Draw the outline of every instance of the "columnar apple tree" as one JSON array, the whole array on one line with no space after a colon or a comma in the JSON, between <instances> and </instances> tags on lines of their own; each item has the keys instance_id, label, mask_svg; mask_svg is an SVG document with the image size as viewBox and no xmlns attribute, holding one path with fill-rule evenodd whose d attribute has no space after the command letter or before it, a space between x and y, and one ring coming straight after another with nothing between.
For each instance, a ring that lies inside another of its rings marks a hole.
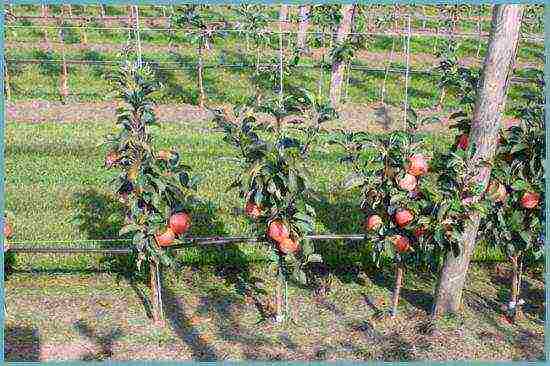
<instances>
[{"instance_id":1,"label":"columnar apple tree","mask_svg":"<svg viewBox=\"0 0 550 366\"><path fill-rule=\"evenodd\" d=\"M305 107L303 115L311 122L293 133L288 126L278 126L271 138L264 138L260 136L273 128L258 123L255 114L255 108L251 106L240 106L230 113L221 109L213 111L215 116L214 121L225 133L224 140L238 149L241 166L241 172L231 186L231 189L237 189L244 202L245 213L255 222L256 233L272 248L272 260L277 263L279 282L277 298L277 322L282 322L287 312L283 307L288 306L285 289L284 304L282 294L289 276L293 276L298 282L305 284L307 280L307 267L309 263L321 261L321 257L315 253L314 244L305 236L312 233L314 228L315 210L309 203L316 197L310 183L311 174L309 170L307 158L322 123L335 117L334 111L308 92L304 92L300 100Z\"/></svg>"},{"instance_id":2,"label":"columnar apple tree","mask_svg":"<svg viewBox=\"0 0 550 366\"><path fill-rule=\"evenodd\" d=\"M433 238L438 235L438 221L432 217L439 214L437 202L443 200L438 185L438 175L429 172L429 152L421 136L415 132L417 118L415 112L409 111L409 125L407 129L394 131L386 135L368 135L362 132L343 132L333 142L343 146L347 152L344 160L352 165L354 171L340 183L340 188L349 189L360 187L362 199L360 206L365 215L365 220L362 225L365 232L365 240L371 251L373 262L378 266L382 260L394 260L396 267L396 282L391 311L392 318L396 315L400 289L402 285L404 269L409 264L426 264L435 253L440 253L444 250L441 242Z\"/></svg>"},{"instance_id":3,"label":"columnar apple tree","mask_svg":"<svg viewBox=\"0 0 550 366\"><path fill-rule=\"evenodd\" d=\"M520 118L519 124L501 132L500 143L493 167L489 192L494 203L493 214L480 224L489 245L494 245L503 251L512 264L512 273L510 301L507 309L512 320L521 313L519 305L523 302L520 298L522 272L527 264L543 260L544 246L542 238L542 216L544 197L544 169L543 165L545 133L544 112L544 83L541 75L536 92L527 92L523 99L524 105L517 111Z\"/></svg>"},{"instance_id":4,"label":"columnar apple tree","mask_svg":"<svg viewBox=\"0 0 550 366\"><path fill-rule=\"evenodd\" d=\"M120 235L133 233L132 242L138 254L137 265L139 271L144 260L150 264L151 276L151 285L154 306L153 313L155 321L160 321L162 314L158 272L158 264L171 265L174 257L163 248L183 242L183 234L189 229L193 207L198 201L194 194L197 179L191 176L190 168L181 162L180 155L176 150L159 150L154 147L151 127L158 125L154 110L153 96L160 86L150 67L128 62L112 76L119 98L126 104L117 110L118 133L108 136L106 143L109 148L105 162L107 168L117 167L119 172L111 184L111 188L125 204L127 224L121 229Z\"/></svg>"}]
</instances>

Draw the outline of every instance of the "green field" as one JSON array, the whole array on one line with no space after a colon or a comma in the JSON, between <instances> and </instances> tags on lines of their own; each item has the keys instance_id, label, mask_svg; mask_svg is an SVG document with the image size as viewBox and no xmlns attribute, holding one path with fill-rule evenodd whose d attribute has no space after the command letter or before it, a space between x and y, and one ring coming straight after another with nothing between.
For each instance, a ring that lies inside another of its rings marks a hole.
<instances>
[{"instance_id":1,"label":"green field","mask_svg":"<svg viewBox=\"0 0 550 366\"><path fill-rule=\"evenodd\" d=\"M430 314L438 273L407 268L396 320L380 316L389 308L394 285L393 266L374 267L365 243L334 240L313 242L324 263L307 286L288 282L290 321L280 326L272 323L277 276L267 257L269 249L260 243L186 248L178 252L175 268L163 269L163 298L167 327L153 327L146 276L133 276L133 257L98 254L39 254L9 253L15 257L14 270L6 276L6 357L7 361L90 360L351 360L408 361L417 360L541 360L544 353L544 281L539 269L528 269L523 280L524 316L512 325L503 318L500 306L508 302L510 290L510 268L501 252L483 244L477 245L464 294L464 312L432 322ZM17 247L111 247L127 244L119 235L125 209L108 188L117 171L103 168L107 148L101 145L106 135L116 130L112 88L107 79L122 57L119 51L126 42L137 45L127 30L90 29L105 26L97 19L83 28L66 31L65 59L103 62L96 65L69 65L68 80L70 95L65 105L58 104L63 52L60 44L53 44L50 52L40 43L45 36L40 19L11 21L17 27L6 29L6 60L40 60L39 64L8 63L9 88L8 121L5 127L5 200L15 234L10 244ZM154 147L179 150L182 160L202 179L197 194L204 202L192 213L191 237L253 235L253 222L243 214L243 202L234 191L226 191L240 169L231 159L239 156L196 106L198 97L195 49L181 30L170 37L166 31L140 31L144 61L152 65L163 86L156 99L163 113L161 127L154 129ZM382 133L378 110L385 73L371 70L352 70L341 110L345 118L332 123L311 156L312 186L323 199L316 204L315 234L355 234L363 232L359 190L339 194L335 187L352 169L340 161L345 151L328 143L336 127ZM209 105L238 103L253 95L258 87L268 96L277 93L277 84L267 79L276 69L254 77L256 54L251 39L231 32L225 38L216 40L205 58L204 82ZM446 117L459 107L460 91L448 91L441 110L433 110L441 95L437 75L411 74L408 83L408 103L422 114ZM328 94L331 71L313 67L329 49L304 56L285 82L284 91L299 87ZM371 37L353 60L355 66L384 69L388 63L392 37ZM411 69L431 69L438 58L433 53L445 47L443 39L429 36L411 38ZM543 45L521 42L514 77L529 78L543 66ZM385 100L393 117L388 130L402 125L401 110L405 98L404 75L388 74ZM420 131L433 151L447 150L454 138L445 124ZM456 56L469 62L483 60L487 44L463 39ZM260 63L268 63L278 56L279 36L273 35L261 48ZM508 93L507 114L522 101L519 97L532 83L513 83ZM72 5L73 15L98 15L98 6ZM16 15L40 15L40 6L13 6ZM141 17L162 15L160 8L140 7ZM107 15L128 15L125 7L107 5ZM296 34L282 39L287 58L296 38ZM235 18L234 9L219 6L215 12ZM462 22L461 31L476 32L476 22ZM46 31L49 41L60 42L56 28ZM390 67L405 68L405 57L396 57ZM397 37L394 50L403 53L405 38ZM272 20L278 17L277 6L265 9ZM442 28L441 22L427 21L427 28ZM51 5L50 14L60 15L60 6ZM440 15L437 7L426 7L430 15ZM524 31L542 33L541 29L524 26ZM249 67L218 67L245 63ZM492 15L485 5L480 15ZM489 21L482 22L483 30L489 30ZM82 44L84 31L88 44ZM413 26L424 25L416 19Z\"/></svg>"}]
</instances>

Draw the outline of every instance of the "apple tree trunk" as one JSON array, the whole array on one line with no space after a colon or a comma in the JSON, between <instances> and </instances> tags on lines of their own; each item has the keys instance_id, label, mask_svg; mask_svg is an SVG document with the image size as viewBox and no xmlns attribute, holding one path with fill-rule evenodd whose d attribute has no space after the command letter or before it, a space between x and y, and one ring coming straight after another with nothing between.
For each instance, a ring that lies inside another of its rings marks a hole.
<instances>
[{"instance_id":1,"label":"apple tree trunk","mask_svg":"<svg viewBox=\"0 0 550 366\"><path fill-rule=\"evenodd\" d=\"M391 318L395 318L397 314L397 309L400 295L401 287L402 289L403 280L404 266L400 263L398 263L396 267L396 275L394 292L392 298Z\"/></svg>"},{"instance_id":2,"label":"apple tree trunk","mask_svg":"<svg viewBox=\"0 0 550 366\"><path fill-rule=\"evenodd\" d=\"M307 5L303 5L299 7L299 28L297 36L297 46L300 50L304 51L307 46L307 33L309 26L309 15L311 6Z\"/></svg>"},{"instance_id":3,"label":"apple tree trunk","mask_svg":"<svg viewBox=\"0 0 550 366\"><path fill-rule=\"evenodd\" d=\"M501 126L501 114L504 109L509 78L512 71L516 55L523 7L522 5L498 5L494 7L489 44L477 93L476 103L473 114L470 138L475 147L475 151L467 163L469 172L485 189L490 176L490 166L479 167L480 162L492 163L495 155L499 130ZM456 313L460 311L462 306L462 293L471 257L476 244L476 239L480 222L479 214L472 214L469 220L465 223L460 254L456 257L449 251L442 268L436 293L433 311L433 316L437 317L449 313Z\"/></svg>"},{"instance_id":4,"label":"apple tree trunk","mask_svg":"<svg viewBox=\"0 0 550 366\"><path fill-rule=\"evenodd\" d=\"M343 77L346 64L343 60L334 59L332 65L332 70L330 88L330 97L333 107L336 107L340 101L341 93L341 89L343 82ZM334 47L337 47L343 43L348 37L353 23L356 5L342 5L341 12L342 18L337 30L336 34Z\"/></svg>"},{"instance_id":5,"label":"apple tree trunk","mask_svg":"<svg viewBox=\"0 0 550 366\"><path fill-rule=\"evenodd\" d=\"M160 277L159 264L152 261L149 263L150 273L150 286L152 303L152 307L151 311L153 318L154 323L161 326L164 325L164 319L163 314L161 293L160 282Z\"/></svg>"}]
</instances>

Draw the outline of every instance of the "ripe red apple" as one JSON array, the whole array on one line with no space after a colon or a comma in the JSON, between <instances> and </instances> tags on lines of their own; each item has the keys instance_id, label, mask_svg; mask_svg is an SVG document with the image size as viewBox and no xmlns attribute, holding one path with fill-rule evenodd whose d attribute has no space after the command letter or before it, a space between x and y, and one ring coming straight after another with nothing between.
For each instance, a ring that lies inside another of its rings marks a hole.
<instances>
[{"instance_id":1,"label":"ripe red apple","mask_svg":"<svg viewBox=\"0 0 550 366\"><path fill-rule=\"evenodd\" d=\"M191 222L190 215L184 212L180 212L172 215L169 220L169 225L170 229L174 232L174 234L178 236L184 233L190 228Z\"/></svg>"},{"instance_id":2,"label":"ripe red apple","mask_svg":"<svg viewBox=\"0 0 550 366\"><path fill-rule=\"evenodd\" d=\"M383 222L379 215L373 214L375 215L370 215L365 222L364 221L363 228L367 231L371 231L378 230L381 226Z\"/></svg>"},{"instance_id":3,"label":"ripe red apple","mask_svg":"<svg viewBox=\"0 0 550 366\"><path fill-rule=\"evenodd\" d=\"M420 176L427 173L428 169L428 165L427 160L422 154L415 154L411 156L410 156L408 160L407 172L412 175L415 176Z\"/></svg>"},{"instance_id":4,"label":"ripe red apple","mask_svg":"<svg viewBox=\"0 0 550 366\"><path fill-rule=\"evenodd\" d=\"M398 184L401 189L411 192L412 191L416 188L417 183L417 179L414 175L407 173L403 178L398 181Z\"/></svg>"},{"instance_id":5,"label":"ripe red apple","mask_svg":"<svg viewBox=\"0 0 550 366\"><path fill-rule=\"evenodd\" d=\"M289 237L289 231L287 227L279 220L275 220L270 223L268 229L268 236L272 239L278 242L280 242L285 239Z\"/></svg>"},{"instance_id":6,"label":"ripe red apple","mask_svg":"<svg viewBox=\"0 0 550 366\"><path fill-rule=\"evenodd\" d=\"M173 242L175 238L175 233L169 228L165 228L167 229L163 232L159 232L155 237L158 244L163 247L168 246L170 246Z\"/></svg>"},{"instance_id":7,"label":"ripe red apple","mask_svg":"<svg viewBox=\"0 0 550 366\"><path fill-rule=\"evenodd\" d=\"M457 146L457 148L464 150L465 150L468 148L469 142L469 137L467 134L463 134L458 137Z\"/></svg>"},{"instance_id":8,"label":"ripe red apple","mask_svg":"<svg viewBox=\"0 0 550 366\"><path fill-rule=\"evenodd\" d=\"M261 216L261 207L252 202L248 202L245 207L245 213L250 217L254 219L256 219Z\"/></svg>"},{"instance_id":9,"label":"ripe red apple","mask_svg":"<svg viewBox=\"0 0 550 366\"><path fill-rule=\"evenodd\" d=\"M289 238L285 238L279 242L278 243L278 247L281 252L285 254L294 253L299 250L299 247L298 242Z\"/></svg>"},{"instance_id":10,"label":"ripe red apple","mask_svg":"<svg viewBox=\"0 0 550 366\"><path fill-rule=\"evenodd\" d=\"M403 227L407 226L413 219L414 217L412 213L409 210L405 209L399 209L395 214L395 222L396 222L398 226Z\"/></svg>"},{"instance_id":11,"label":"ripe red apple","mask_svg":"<svg viewBox=\"0 0 550 366\"><path fill-rule=\"evenodd\" d=\"M396 249L399 253L403 253L410 249L410 242L408 238L402 235L397 234L392 237L391 240L393 243Z\"/></svg>"},{"instance_id":12,"label":"ripe red apple","mask_svg":"<svg viewBox=\"0 0 550 366\"><path fill-rule=\"evenodd\" d=\"M521 198L521 203L522 207L529 209L531 209L535 208L538 204L540 200L540 196L538 193L530 192L525 192Z\"/></svg>"}]
</instances>

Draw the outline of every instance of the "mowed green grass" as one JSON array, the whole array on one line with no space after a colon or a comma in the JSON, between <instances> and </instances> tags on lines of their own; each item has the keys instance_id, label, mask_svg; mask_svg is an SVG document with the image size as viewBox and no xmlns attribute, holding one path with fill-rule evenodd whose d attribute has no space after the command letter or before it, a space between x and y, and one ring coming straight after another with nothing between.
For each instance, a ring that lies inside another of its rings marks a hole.
<instances>
[{"instance_id":1,"label":"mowed green grass","mask_svg":"<svg viewBox=\"0 0 550 366\"><path fill-rule=\"evenodd\" d=\"M214 66L206 68L204 75L204 88L211 102L240 102L260 87L264 93L276 92L279 84L267 81L265 76L253 79L254 67L215 67L220 64L231 65L245 64L254 65L256 61L254 42L243 34L231 32L225 36L214 40L212 49L205 57L205 64ZM141 30L140 35L144 60L156 63L157 75L167 86L158 101L196 104L198 99L197 75L194 66L198 61L195 47L183 31L175 31L171 37L167 31L151 30ZM13 101L33 99L58 99L61 67L58 63L46 63L39 65L12 64L7 65ZM91 22L88 29L66 28L66 43L78 45L86 32L88 45L110 46L111 50L98 52L84 48L79 51L67 50L66 55L67 60L110 61L121 61L121 55L116 53L128 42L135 47L135 39L124 30L92 29L104 26L98 22ZM26 45L6 49L7 59L62 60L61 51L46 53L38 50L36 46L41 43L46 31L50 41L59 42L59 36L56 29L35 28L8 28L6 32L6 42L27 42ZM85 101L105 100L106 96L103 92L110 65L69 65L69 91L74 94L70 99ZM380 101L384 82L384 72L368 70L353 70L343 91L345 102L368 104ZM290 77L285 79L285 91L290 87L299 87L317 91L320 83L324 94L328 94L330 82L330 72L326 70L322 76L320 69L311 66L319 62L307 56L300 60L301 67L296 68ZM430 108L438 103L441 92L436 75L410 75L408 102L413 108ZM385 102L394 105L402 105L405 97L404 89L405 75L390 73L385 83ZM366 51L376 53L389 53L394 40L395 52L403 52L406 39L401 37L374 36L366 42ZM410 41L411 55L421 53L433 55L445 49L445 40L437 37L413 37ZM518 50L518 61L542 64L543 45L522 42ZM479 57L483 59L486 49L486 40L462 39L457 52L459 58L476 56L479 48ZM278 56L279 35L273 35L261 46L260 63L272 63ZM458 107L459 97L448 92L444 104L445 111ZM289 52L296 43L296 34L283 36L283 48ZM513 84L510 93L511 98L532 87L528 84ZM224 7L215 7L214 11L236 19L241 19L235 11ZM16 14L35 14L39 7L16 7ZM95 7L73 7L74 14L85 13L94 15ZM128 13L125 7L107 7L108 14L119 15ZM142 16L161 15L158 8L142 7ZM523 77L531 77L531 68L516 68L515 75ZM41 26L39 21L17 20L15 26ZM390 67L405 68L407 61L403 58L395 58ZM419 70L433 67L432 63L424 62L411 64L411 68ZM356 57L352 62L362 67L374 67L369 61ZM147 46L164 46L164 50L146 50ZM443 26L428 22L426 26L434 30ZM177 46L176 52L168 52L166 48L171 44ZM59 14L60 8L51 6L51 14ZM276 18L278 8L272 7L271 15ZM67 25L78 26L77 22ZM484 30L490 26L484 23ZM326 62L330 59L327 51ZM327 36L325 46L329 44Z\"/></svg>"},{"instance_id":2,"label":"mowed green grass","mask_svg":"<svg viewBox=\"0 0 550 366\"><path fill-rule=\"evenodd\" d=\"M121 243L96 242L102 239L119 238L123 209L109 190L109 183L117 171L108 171L102 166L106 148L100 145L106 135L116 130L112 123L82 124L8 124L6 128L6 209L13 213L15 233L14 243L39 246L58 245L113 245ZM238 172L238 167L229 159L237 156L235 150L223 142L221 133L196 124L176 123L163 125L155 134L155 145L159 148L173 147L182 153L182 160L191 166L194 172L203 179L197 193L205 201L194 214L193 236L231 235L243 235L251 232L252 224L242 213L243 202L235 192L227 192L227 188ZM343 151L331 145L322 143L312 156L310 168L314 177L313 186L326 200L316 205L318 214L315 232L345 234L361 232L360 225L362 215L358 208L359 192L331 194L332 187L350 172L349 167L340 163ZM189 263L215 263L232 259L250 261L264 259L265 248L260 245L240 244L238 250L226 251L222 248L190 248L181 252L182 261ZM17 266L50 269L55 268L96 269L100 264L101 255L34 255L18 254ZM368 255L360 244L350 251L350 244L340 241L316 243L328 261L333 263L361 261ZM499 259L501 254L479 247L475 259L492 260ZM429 140L436 148L444 148L448 138L431 136Z\"/></svg>"}]
</instances>

